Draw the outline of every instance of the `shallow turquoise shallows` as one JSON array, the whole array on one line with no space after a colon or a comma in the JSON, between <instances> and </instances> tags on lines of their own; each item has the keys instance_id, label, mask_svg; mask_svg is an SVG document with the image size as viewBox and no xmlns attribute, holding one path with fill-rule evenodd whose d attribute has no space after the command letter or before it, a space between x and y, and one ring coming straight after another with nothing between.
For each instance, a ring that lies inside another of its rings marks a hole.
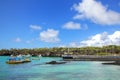
<instances>
[{"instance_id":1,"label":"shallow turquoise shallows","mask_svg":"<svg viewBox=\"0 0 120 80\"><path fill-rule=\"evenodd\" d=\"M40 60L31 60L33 61L29 63L17 64L12 65L10 64L6 64L6 59L9 57L1 56L0 57L0 80L120 80L120 66L114 65L104 65L100 64L103 62L89 61L74 61L68 62L65 64L59 64L55 65L45 64L45 62L48 62L54 60L59 61L63 60L61 58L57 58L43 57L42 56Z\"/></svg>"}]
</instances>

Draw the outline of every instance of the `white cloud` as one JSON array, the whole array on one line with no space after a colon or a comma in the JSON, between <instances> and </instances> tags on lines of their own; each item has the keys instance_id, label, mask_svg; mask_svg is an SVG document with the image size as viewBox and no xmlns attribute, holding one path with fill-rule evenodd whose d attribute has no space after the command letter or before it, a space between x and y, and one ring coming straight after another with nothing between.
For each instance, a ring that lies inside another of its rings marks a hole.
<instances>
[{"instance_id":1,"label":"white cloud","mask_svg":"<svg viewBox=\"0 0 120 80\"><path fill-rule=\"evenodd\" d=\"M74 17L74 19L84 19L82 18L88 19L97 24L108 25L120 24L120 13L116 12L112 10L108 9L108 7L104 6L102 3L95 0L82 0L82 2L78 4L74 4L73 9L77 11L78 12Z\"/></svg>"},{"instance_id":2,"label":"white cloud","mask_svg":"<svg viewBox=\"0 0 120 80\"><path fill-rule=\"evenodd\" d=\"M106 32L99 34L94 35L89 38L88 40L84 40L80 42L80 46L101 46L105 45L103 46L108 45L120 45L120 31L115 31L114 33L110 35Z\"/></svg>"},{"instance_id":3,"label":"white cloud","mask_svg":"<svg viewBox=\"0 0 120 80\"><path fill-rule=\"evenodd\" d=\"M69 22L68 22L65 24L63 26L64 29L71 29L75 30L76 29L80 29L81 27L79 23L76 23L71 21Z\"/></svg>"},{"instance_id":4,"label":"white cloud","mask_svg":"<svg viewBox=\"0 0 120 80\"><path fill-rule=\"evenodd\" d=\"M19 37L14 40L16 42L21 42L22 41Z\"/></svg>"},{"instance_id":5,"label":"white cloud","mask_svg":"<svg viewBox=\"0 0 120 80\"><path fill-rule=\"evenodd\" d=\"M49 29L46 31L44 31L40 33L40 40L44 42L59 42L60 40L58 37L59 31L53 29Z\"/></svg>"},{"instance_id":6,"label":"white cloud","mask_svg":"<svg viewBox=\"0 0 120 80\"><path fill-rule=\"evenodd\" d=\"M35 25L30 25L30 28L33 30L41 30L43 28L41 26Z\"/></svg>"}]
</instances>

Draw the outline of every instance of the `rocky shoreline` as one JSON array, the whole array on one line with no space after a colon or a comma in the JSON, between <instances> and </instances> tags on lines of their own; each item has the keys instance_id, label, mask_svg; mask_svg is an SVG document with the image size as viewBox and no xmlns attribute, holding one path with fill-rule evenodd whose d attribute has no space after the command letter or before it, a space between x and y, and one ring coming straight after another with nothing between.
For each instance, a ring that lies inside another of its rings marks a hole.
<instances>
[{"instance_id":1,"label":"rocky shoreline","mask_svg":"<svg viewBox=\"0 0 120 80\"><path fill-rule=\"evenodd\" d=\"M101 56L89 55L75 56L73 54L72 58L70 57L71 58L65 57L62 59L65 61L109 61L101 64L110 65L120 65L120 56L111 56L113 55L109 56Z\"/></svg>"},{"instance_id":2,"label":"rocky shoreline","mask_svg":"<svg viewBox=\"0 0 120 80\"><path fill-rule=\"evenodd\" d=\"M67 60L78 61L76 60L81 61L120 61L120 56L116 56L110 55L104 56L90 55L79 55L75 56L77 55L72 55L69 59L67 56L62 58L64 59L62 60Z\"/></svg>"},{"instance_id":3,"label":"rocky shoreline","mask_svg":"<svg viewBox=\"0 0 120 80\"><path fill-rule=\"evenodd\" d=\"M113 61L115 62L109 62L103 63L101 64L108 65L120 65L120 61Z\"/></svg>"},{"instance_id":4,"label":"rocky shoreline","mask_svg":"<svg viewBox=\"0 0 120 80\"><path fill-rule=\"evenodd\" d=\"M59 61L61 62L55 61L49 61L51 62L46 62L46 64L65 64L67 62L65 62L61 61L63 62Z\"/></svg>"}]
</instances>

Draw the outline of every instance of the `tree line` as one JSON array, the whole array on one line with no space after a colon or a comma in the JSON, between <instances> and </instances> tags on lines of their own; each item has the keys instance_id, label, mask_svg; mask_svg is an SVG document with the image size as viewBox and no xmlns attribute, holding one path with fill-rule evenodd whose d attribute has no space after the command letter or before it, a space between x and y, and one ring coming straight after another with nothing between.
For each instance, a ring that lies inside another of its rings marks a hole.
<instances>
[{"instance_id":1,"label":"tree line","mask_svg":"<svg viewBox=\"0 0 120 80\"><path fill-rule=\"evenodd\" d=\"M83 55L120 55L120 46L112 45L108 45L110 46L96 47L82 47L78 48L72 47L66 48L68 47L60 47L46 48L40 48L26 49L27 48L21 49L12 48L10 49L1 49L0 52L0 56L5 56L16 55L20 54L24 55L29 54L33 56L36 56L40 54L43 56L44 56L59 57L63 55L63 54L67 54L70 53L68 54Z\"/></svg>"}]
</instances>

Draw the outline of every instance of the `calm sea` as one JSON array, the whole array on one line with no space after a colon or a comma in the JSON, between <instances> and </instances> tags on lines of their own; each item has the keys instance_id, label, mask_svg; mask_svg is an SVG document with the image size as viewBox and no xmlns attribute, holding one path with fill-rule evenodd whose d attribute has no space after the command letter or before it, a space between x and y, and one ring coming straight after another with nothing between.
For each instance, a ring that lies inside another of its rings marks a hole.
<instances>
[{"instance_id":1,"label":"calm sea","mask_svg":"<svg viewBox=\"0 0 120 80\"><path fill-rule=\"evenodd\" d=\"M19 64L14 65L6 64L5 62L8 57L2 56L0 56L0 80L120 80L120 66L114 65L104 65L100 64L103 62L89 61L74 61L68 62L65 64L54 65L46 64L44 63L46 62L54 60L58 61L62 60L61 58L57 58L43 57L39 60L31 60L33 61L29 63Z\"/></svg>"}]
</instances>

